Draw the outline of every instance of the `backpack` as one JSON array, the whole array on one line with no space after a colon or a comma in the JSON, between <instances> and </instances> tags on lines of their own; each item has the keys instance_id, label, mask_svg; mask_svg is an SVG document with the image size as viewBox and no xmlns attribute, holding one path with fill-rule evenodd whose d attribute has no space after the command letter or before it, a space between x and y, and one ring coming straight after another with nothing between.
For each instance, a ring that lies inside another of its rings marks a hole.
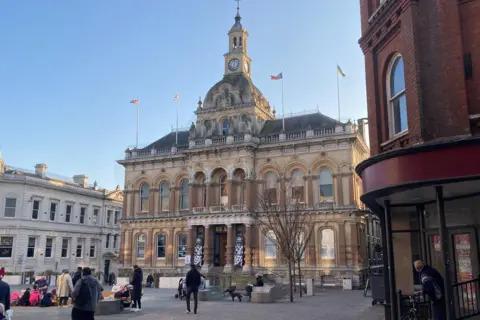
<instances>
[{"instance_id":1,"label":"backpack","mask_svg":"<svg viewBox=\"0 0 480 320\"><path fill-rule=\"evenodd\" d=\"M92 298L87 284L84 279L82 279L78 281L82 282L81 283L79 292L77 296L74 301L74 305L81 307L86 305L92 301Z\"/></svg>"}]
</instances>

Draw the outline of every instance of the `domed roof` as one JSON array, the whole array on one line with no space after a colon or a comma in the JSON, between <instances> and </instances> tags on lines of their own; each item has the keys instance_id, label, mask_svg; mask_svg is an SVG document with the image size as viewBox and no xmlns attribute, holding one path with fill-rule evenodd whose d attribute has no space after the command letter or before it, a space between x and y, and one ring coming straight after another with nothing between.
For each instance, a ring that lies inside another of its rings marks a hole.
<instances>
[{"instance_id":1,"label":"domed roof","mask_svg":"<svg viewBox=\"0 0 480 320\"><path fill-rule=\"evenodd\" d=\"M257 87L253 83L251 79L245 73L238 73L232 74L225 75L223 79L214 85L208 92L205 97L203 104L203 110L216 109L248 105L260 102L265 99L263 95Z\"/></svg>"}]
</instances>

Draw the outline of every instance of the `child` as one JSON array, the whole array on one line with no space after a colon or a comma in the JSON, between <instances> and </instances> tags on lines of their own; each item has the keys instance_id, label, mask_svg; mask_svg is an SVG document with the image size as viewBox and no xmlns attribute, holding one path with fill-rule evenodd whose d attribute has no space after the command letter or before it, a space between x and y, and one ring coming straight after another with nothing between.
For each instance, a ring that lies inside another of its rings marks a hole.
<instances>
[{"instance_id":1,"label":"child","mask_svg":"<svg viewBox=\"0 0 480 320\"><path fill-rule=\"evenodd\" d=\"M16 291L12 293L10 297L11 305L11 306L15 306L19 305L20 301L20 295L18 291Z\"/></svg>"},{"instance_id":2,"label":"child","mask_svg":"<svg viewBox=\"0 0 480 320\"><path fill-rule=\"evenodd\" d=\"M37 285L34 285L33 287L33 291L31 292L29 302L31 306L38 306L40 302L40 292L38 289Z\"/></svg>"},{"instance_id":3,"label":"child","mask_svg":"<svg viewBox=\"0 0 480 320\"><path fill-rule=\"evenodd\" d=\"M30 300L31 295L30 292L30 288L27 288L20 299L20 306L29 306L31 305Z\"/></svg>"}]
</instances>

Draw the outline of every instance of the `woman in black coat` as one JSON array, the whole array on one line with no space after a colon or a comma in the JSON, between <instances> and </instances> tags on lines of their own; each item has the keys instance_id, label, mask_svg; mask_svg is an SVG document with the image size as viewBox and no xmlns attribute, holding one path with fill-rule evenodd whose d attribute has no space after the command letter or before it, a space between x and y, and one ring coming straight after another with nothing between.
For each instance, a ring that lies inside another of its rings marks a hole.
<instances>
[{"instance_id":1,"label":"woman in black coat","mask_svg":"<svg viewBox=\"0 0 480 320\"><path fill-rule=\"evenodd\" d=\"M132 298L133 302L133 311L141 311L141 301L142 291L143 275L143 271L137 266L139 265L136 265L132 268L134 268L131 284L133 287L133 294Z\"/></svg>"}]
</instances>

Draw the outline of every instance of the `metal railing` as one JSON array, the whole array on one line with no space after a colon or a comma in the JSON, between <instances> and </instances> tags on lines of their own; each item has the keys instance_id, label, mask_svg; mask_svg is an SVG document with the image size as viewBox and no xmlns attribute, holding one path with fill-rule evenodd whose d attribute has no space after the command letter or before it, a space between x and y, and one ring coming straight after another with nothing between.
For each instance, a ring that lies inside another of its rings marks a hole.
<instances>
[{"instance_id":1,"label":"metal railing","mask_svg":"<svg viewBox=\"0 0 480 320\"><path fill-rule=\"evenodd\" d=\"M479 315L480 315L479 300L479 294L480 278L470 280L466 281L457 283L453 285L454 300L456 320L465 319Z\"/></svg>"}]
</instances>

